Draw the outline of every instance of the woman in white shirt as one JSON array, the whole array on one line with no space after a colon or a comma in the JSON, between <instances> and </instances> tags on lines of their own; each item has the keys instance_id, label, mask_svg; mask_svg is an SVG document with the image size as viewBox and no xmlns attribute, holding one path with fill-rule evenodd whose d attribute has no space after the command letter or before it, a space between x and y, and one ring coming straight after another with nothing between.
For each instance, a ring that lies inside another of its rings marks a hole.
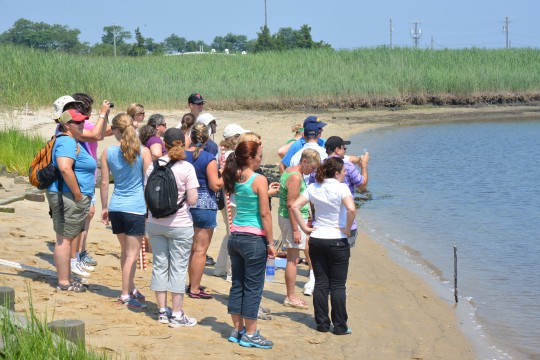
<instances>
[{"instance_id":1,"label":"woman in white shirt","mask_svg":"<svg viewBox=\"0 0 540 360\"><path fill-rule=\"evenodd\" d=\"M313 296L314 315L318 332L330 332L330 325L333 324L333 333L337 335L345 335L353 332L347 325L346 296L346 283L350 254L350 249L347 238L349 237L356 212L354 201L350 191L344 181L346 170L342 159L335 157L330 157L317 170L316 183L310 184L304 192L297 198L292 207L292 211L303 232L310 234L309 245L309 253L315 277L315 286ZM313 203L314 215L313 228L309 228L303 220L300 209L309 202ZM329 293L331 298L331 321L328 313L328 297Z\"/></svg>"}]
</instances>

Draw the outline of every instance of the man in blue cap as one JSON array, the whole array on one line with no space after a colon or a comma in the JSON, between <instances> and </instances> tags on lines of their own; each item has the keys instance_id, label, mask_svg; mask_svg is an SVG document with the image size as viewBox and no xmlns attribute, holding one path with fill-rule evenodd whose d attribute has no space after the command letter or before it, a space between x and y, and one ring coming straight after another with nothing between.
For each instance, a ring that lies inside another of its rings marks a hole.
<instances>
[{"instance_id":1,"label":"man in blue cap","mask_svg":"<svg viewBox=\"0 0 540 360\"><path fill-rule=\"evenodd\" d=\"M279 168L280 174L290 165L291 158L303 147L306 142L305 138L302 137L291 145L285 156L283 158L280 164ZM320 132L322 132L323 127L327 125L327 123L322 122L315 116L308 116L304 121L304 130L308 124L316 124ZM320 137L317 140L317 144L324 148L325 140Z\"/></svg>"}]
</instances>

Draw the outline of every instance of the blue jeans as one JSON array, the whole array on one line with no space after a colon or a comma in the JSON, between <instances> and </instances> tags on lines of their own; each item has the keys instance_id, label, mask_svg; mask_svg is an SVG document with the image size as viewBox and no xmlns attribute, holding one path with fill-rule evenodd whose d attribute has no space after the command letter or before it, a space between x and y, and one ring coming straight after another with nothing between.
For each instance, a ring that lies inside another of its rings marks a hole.
<instances>
[{"instance_id":1,"label":"blue jeans","mask_svg":"<svg viewBox=\"0 0 540 360\"><path fill-rule=\"evenodd\" d=\"M328 315L329 310L328 303L328 296L330 293L330 300L332 308L331 313L331 317L334 328L334 333L339 334L345 333L348 328L347 323L348 317L346 307L346 283L348 272L350 253L350 247L347 239L323 239L311 237L309 241L309 251L311 262L315 277L315 285L313 295L314 316L318 331L325 332L330 331L330 319Z\"/></svg>"},{"instance_id":2,"label":"blue jeans","mask_svg":"<svg viewBox=\"0 0 540 360\"><path fill-rule=\"evenodd\" d=\"M228 309L228 314L240 315L244 318L251 319L257 319L263 291L267 256L267 244L266 237L247 233L237 232L232 232L228 242L228 251L231 258L232 270L232 283L229 296Z\"/></svg>"}]
</instances>

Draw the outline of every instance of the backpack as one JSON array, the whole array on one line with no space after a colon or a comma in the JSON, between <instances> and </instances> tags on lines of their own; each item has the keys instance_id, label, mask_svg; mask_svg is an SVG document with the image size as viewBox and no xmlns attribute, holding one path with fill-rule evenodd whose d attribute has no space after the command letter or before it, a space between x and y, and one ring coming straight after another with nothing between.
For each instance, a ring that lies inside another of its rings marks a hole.
<instances>
[{"instance_id":1,"label":"backpack","mask_svg":"<svg viewBox=\"0 0 540 360\"><path fill-rule=\"evenodd\" d=\"M60 171L53 165L52 158L54 146L57 138L68 135L64 134L59 134L54 136L37 152L32 161L29 168L29 182L34 186L41 190L48 187L61 176ZM77 143L77 155L79 152L79 146Z\"/></svg>"},{"instance_id":2,"label":"backpack","mask_svg":"<svg viewBox=\"0 0 540 360\"><path fill-rule=\"evenodd\" d=\"M165 162L165 160L160 159L152 161L154 167L148 178L144 194L147 207L153 217L157 219L167 217L174 214L184 205L186 196L185 195L178 205L178 189L175 176L171 168L176 162L175 160L171 160L164 166L159 165L159 161Z\"/></svg>"}]
</instances>

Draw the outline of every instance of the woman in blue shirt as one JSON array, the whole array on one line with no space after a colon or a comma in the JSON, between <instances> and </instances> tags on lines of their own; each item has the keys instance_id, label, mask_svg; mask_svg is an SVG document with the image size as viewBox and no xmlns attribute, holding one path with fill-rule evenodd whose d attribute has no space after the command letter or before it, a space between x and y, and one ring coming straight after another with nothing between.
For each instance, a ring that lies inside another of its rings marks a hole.
<instances>
[{"instance_id":1,"label":"woman in blue shirt","mask_svg":"<svg viewBox=\"0 0 540 360\"><path fill-rule=\"evenodd\" d=\"M96 167L96 162L88 152L75 140L75 136L82 134L87 116L74 109L70 109L63 112L58 120L59 124L59 133L53 149L52 163L60 171L60 177L47 188L46 194L49 204L53 221L53 227L56 234L56 241L54 253L54 258L58 276L58 290L82 292L86 289L79 283L70 281L70 258L72 242L84 228L85 219L89 211L91 199L94 193L94 174Z\"/></svg>"},{"instance_id":2,"label":"woman in blue shirt","mask_svg":"<svg viewBox=\"0 0 540 360\"><path fill-rule=\"evenodd\" d=\"M206 254L212 238L217 222L216 218L218 209L216 201L216 192L220 190L223 185L223 181L219 175L215 156L204 150L203 149L209 139L207 127L202 123L196 123L193 127L191 133L191 141L190 146L186 151L186 161L190 163L194 166L199 184L198 193L198 199L196 205L190 207L190 212L192 216L194 225L194 236L192 250L188 270L190 282L186 293L190 298L201 299L211 299L212 295L202 290L200 285L206 262Z\"/></svg>"},{"instance_id":3,"label":"woman in blue shirt","mask_svg":"<svg viewBox=\"0 0 540 360\"><path fill-rule=\"evenodd\" d=\"M146 305L140 302L146 299L136 288L134 284L134 278L136 263L145 231L145 222L146 206L144 198L144 175L152 160L149 149L141 145L133 126L131 116L124 112L115 116L112 121L112 131L119 143L104 150L101 157L101 184L102 222L107 225L111 222L113 233L116 234L121 246L122 292L118 300L119 304L138 309L146 309ZM108 202L109 179L109 171L114 176L114 189L109 206Z\"/></svg>"}]
</instances>

